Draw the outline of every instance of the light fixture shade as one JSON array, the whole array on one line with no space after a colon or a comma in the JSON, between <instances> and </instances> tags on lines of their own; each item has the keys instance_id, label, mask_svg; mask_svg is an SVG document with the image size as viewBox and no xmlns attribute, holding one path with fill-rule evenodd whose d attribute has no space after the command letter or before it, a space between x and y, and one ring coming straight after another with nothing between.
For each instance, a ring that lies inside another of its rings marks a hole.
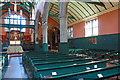
<instances>
[{"instance_id":1,"label":"light fixture shade","mask_svg":"<svg viewBox=\"0 0 120 80\"><path fill-rule=\"evenodd\" d=\"M22 10L20 10L20 16L22 16Z\"/></svg>"},{"instance_id":2,"label":"light fixture shade","mask_svg":"<svg viewBox=\"0 0 120 80\"><path fill-rule=\"evenodd\" d=\"M17 12L17 4L15 2L14 7L14 12Z\"/></svg>"},{"instance_id":3,"label":"light fixture shade","mask_svg":"<svg viewBox=\"0 0 120 80\"><path fill-rule=\"evenodd\" d=\"M8 15L10 16L11 15L11 11L9 7L8 9Z\"/></svg>"},{"instance_id":4,"label":"light fixture shade","mask_svg":"<svg viewBox=\"0 0 120 80\"><path fill-rule=\"evenodd\" d=\"M38 24L41 24L41 22L38 22Z\"/></svg>"}]
</instances>

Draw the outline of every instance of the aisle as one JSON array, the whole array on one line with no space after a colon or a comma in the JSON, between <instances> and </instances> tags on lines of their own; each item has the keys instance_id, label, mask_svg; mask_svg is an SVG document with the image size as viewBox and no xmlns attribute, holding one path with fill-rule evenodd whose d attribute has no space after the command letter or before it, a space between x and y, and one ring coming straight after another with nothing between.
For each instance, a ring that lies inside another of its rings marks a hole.
<instances>
[{"instance_id":1,"label":"aisle","mask_svg":"<svg viewBox=\"0 0 120 80\"><path fill-rule=\"evenodd\" d=\"M10 60L7 71L6 72L4 76L4 78L20 78L29 79L27 73L26 73L24 68L22 64L22 58L20 57L11 57Z\"/></svg>"}]
</instances>

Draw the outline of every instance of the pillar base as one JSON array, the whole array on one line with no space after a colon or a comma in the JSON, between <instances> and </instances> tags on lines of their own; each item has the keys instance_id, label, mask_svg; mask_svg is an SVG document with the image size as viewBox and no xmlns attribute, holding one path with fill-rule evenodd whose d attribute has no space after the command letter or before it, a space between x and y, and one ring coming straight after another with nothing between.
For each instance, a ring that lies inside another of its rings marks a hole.
<instances>
[{"instance_id":1,"label":"pillar base","mask_svg":"<svg viewBox=\"0 0 120 80\"><path fill-rule=\"evenodd\" d=\"M38 51L42 51L42 47L40 47L40 44L35 44L35 49L33 50Z\"/></svg>"},{"instance_id":2,"label":"pillar base","mask_svg":"<svg viewBox=\"0 0 120 80\"><path fill-rule=\"evenodd\" d=\"M69 43L65 42L63 43L59 43L59 53L64 54L69 54Z\"/></svg>"},{"instance_id":3,"label":"pillar base","mask_svg":"<svg viewBox=\"0 0 120 80\"><path fill-rule=\"evenodd\" d=\"M48 43L43 43L43 51L48 51Z\"/></svg>"}]
</instances>

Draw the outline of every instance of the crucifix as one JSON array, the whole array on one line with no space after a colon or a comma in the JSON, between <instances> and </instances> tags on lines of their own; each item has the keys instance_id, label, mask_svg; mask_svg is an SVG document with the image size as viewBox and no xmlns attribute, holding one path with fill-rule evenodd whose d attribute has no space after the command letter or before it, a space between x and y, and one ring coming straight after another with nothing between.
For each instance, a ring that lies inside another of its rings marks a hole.
<instances>
[{"instance_id":1,"label":"crucifix","mask_svg":"<svg viewBox=\"0 0 120 80\"><path fill-rule=\"evenodd\" d=\"M14 40L17 40L18 35L16 31L14 34Z\"/></svg>"}]
</instances>

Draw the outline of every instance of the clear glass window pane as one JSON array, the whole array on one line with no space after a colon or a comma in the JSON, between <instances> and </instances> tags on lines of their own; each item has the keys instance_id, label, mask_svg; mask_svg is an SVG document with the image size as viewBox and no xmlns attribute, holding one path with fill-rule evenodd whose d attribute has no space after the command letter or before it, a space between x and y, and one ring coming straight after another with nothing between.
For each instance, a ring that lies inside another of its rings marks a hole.
<instances>
[{"instance_id":1,"label":"clear glass window pane","mask_svg":"<svg viewBox=\"0 0 120 80\"><path fill-rule=\"evenodd\" d=\"M70 27L67 29L68 33L68 38L72 38L73 36L73 27Z\"/></svg>"},{"instance_id":2,"label":"clear glass window pane","mask_svg":"<svg viewBox=\"0 0 120 80\"><path fill-rule=\"evenodd\" d=\"M25 17L24 19L22 16L15 14L14 15L10 15L10 20L10 24L20 24L20 21L22 25L25 25L26 23ZM9 23L9 19L5 19L4 22L6 24L8 24ZM9 16L7 17L5 18L9 18ZM22 19L24 20L19 20Z\"/></svg>"},{"instance_id":3,"label":"clear glass window pane","mask_svg":"<svg viewBox=\"0 0 120 80\"><path fill-rule=\"evenodd\" d=\"M98 19L94 19L96 20L93 20L86 22L85 29L85 35L86 37L91 36L98 35Z\"/></svg>"},{"instance_id":4,"label":"clear glass window pane","mask_svg":"<svg viewBox=\"0 0 120 80\"><path fill-rule=\"evenodd\" d=\"M20 30L22 31L20 32L25 32L26 30L26 28L24 28Z\"/></svg>"},{"instance_id":5,"label":"clear glass window pane","mask_svg":"<svg viewBox=\"0 0 120 80\"><path fill-rule=\"evenodd\" d=\"M93 28L93 35L98 35L98 28Z\"/></svg>"}]
</instances>

